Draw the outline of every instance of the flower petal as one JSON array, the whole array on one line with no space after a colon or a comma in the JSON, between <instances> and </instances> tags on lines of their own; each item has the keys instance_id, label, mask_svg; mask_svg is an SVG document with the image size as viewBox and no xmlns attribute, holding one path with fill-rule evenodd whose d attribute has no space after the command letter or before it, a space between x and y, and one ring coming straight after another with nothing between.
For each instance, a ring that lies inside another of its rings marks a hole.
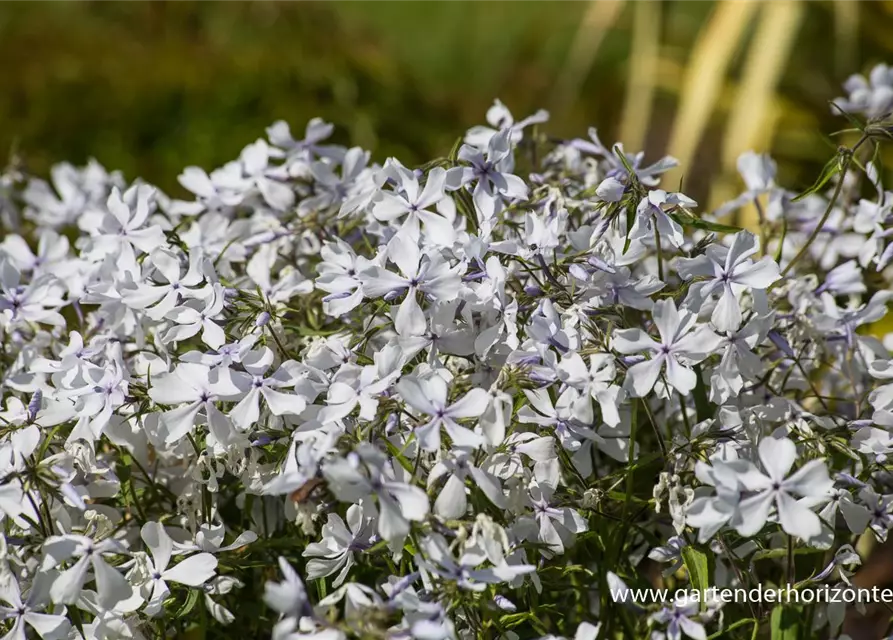
<instances>
[{"instance_id":1,"label":"flower petal","mask_svg":"<svg viewBox=\"0 0 893 640\"><path fill-rule=\"evenodd\" d=\"M201 553L196 555L189 557L170 569L163 573L163 578L168 581L175 582L189 586L197 586L202 584L211 578L214 574L218 563L216 558L209 553Z\"/></svg>"}]
</instances>

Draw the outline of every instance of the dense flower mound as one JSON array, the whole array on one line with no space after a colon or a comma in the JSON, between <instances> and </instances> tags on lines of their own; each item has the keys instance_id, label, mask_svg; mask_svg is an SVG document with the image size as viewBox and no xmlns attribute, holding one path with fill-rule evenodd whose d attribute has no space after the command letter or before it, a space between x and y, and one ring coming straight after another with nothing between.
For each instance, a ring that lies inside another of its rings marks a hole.
<instances>
[{"instance_id":1,"label":"dense flower mound","mask_svg":"<svg viewBox=\"0 0 893 640\"><path fill-rule=\"evenodd\" d=\"M893 449L893 363L882 325L893 275L893 194L884 190L877 152L893 102L889 69L879 66L869 79L852 78L838 107L850 120L853 145L841 147L812 188L798 195L776 185L772 159L749 152L738 162L747 191L717 211L701 214L691 197L661 188L661 176L677 163L603 145L598 136L557 142L544 135L545 111L517 122L500 102L442 158L412 169L392 158L375 165L366 151L327 144L332 127L315 119L298 140L281 121L226 166L209 173L189 166L178 180L195 197L185 202L98 166L58 165L48 183L12 167L2 177L3 240L0 246L0 364L4 409L0 414L0 631L4 638L381 638L665 638L748 637L759 632L838 637L845 606L724 602L710 587L790 586L802 592L848 582L870 539L884 540L893 522L893 491L888 456ZM704 597L632 602L632 590L653 585L690 588ZM757 235L718 222L743 207L759 212Z\"/></svg>"}]
</instances>

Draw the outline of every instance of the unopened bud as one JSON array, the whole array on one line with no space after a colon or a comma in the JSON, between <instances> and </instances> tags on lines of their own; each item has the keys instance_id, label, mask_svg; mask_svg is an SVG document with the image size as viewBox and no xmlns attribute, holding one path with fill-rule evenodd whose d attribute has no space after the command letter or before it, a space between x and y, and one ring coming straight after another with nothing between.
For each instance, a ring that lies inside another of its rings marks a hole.
<instances>
[{"instance_id":1,"label":"unopened bud","mask_svg":"<svg viewBox=\"0 0 893 640\"><path fill-rule=\"evenodd\" d=\"M263 311L257 318L255 322L255 327L262 327L268 324L271 318L271 314L267 311Z\"/></svg>"}]
</instances>

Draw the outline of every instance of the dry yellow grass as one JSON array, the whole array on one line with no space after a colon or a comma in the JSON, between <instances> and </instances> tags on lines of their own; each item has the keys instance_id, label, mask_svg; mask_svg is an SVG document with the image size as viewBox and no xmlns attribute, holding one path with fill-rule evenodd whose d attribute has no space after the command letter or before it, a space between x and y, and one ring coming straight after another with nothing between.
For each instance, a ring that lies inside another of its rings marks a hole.
<instances>
[{"instance_id":1,"label":"dry yellow grass","mask_svg":"<svg viewBox=\"0 0 893 640\"><path fill-rule=\"evenodd\" d=\"M578 96L583 82L589 73L603 40L617 21L625 4L625 0L591 0L572 43L565 63L556 81L552 96L551 108L558 113L563 113Z\"/></svg>"},{"instance_id":2,"label":"dry yellow grass","mask_svg":"<svg viewBox=\"0 0 893 640\"><path fill-rule=\"evenodd\" d=\"M682 176L682 167L688 167L697 151L727 77L734 55L742 44L750 24L760 4L749 0L724 0L716 5L713 13L703 27L688 61L676 119L673 125L668 149L680 162L680 168L667 175L668 184L673 184Z\"/></svg>"},{"instance_id":3,"label":"dry yellow grass","mask_svg":"<svg viewBox=\"0 0 893 640\"><path fill-rule=\"evenodd\" d=\"M625 100L619 138L631 151L643 148L651 119L660 60L661 31L662 23L662 2L637 2L634 6L633 34Z\"/></svg>"},{"instance_id":4,"label":"dry yellow grass","mask_svg":"<svg viewBox=\"0 0 893 640\"><path fill-rule=\"evenodd\" d=\"M710 200L711 208L737 195L738 185L736 173L737 158L746 151L766 152L770 150L778 119L777 86L788 63L790 54L798 36L799 28L805 14L805 4L796 0L784 0L761 5L758 25L747 51L742 78L737 88L732 108L726 123L722 144L722 160L723 174L720 180L715 181ZM739 226L756 229L758 225L757 213L751 209L737 219Z\"/></svg>"}]
</instances>

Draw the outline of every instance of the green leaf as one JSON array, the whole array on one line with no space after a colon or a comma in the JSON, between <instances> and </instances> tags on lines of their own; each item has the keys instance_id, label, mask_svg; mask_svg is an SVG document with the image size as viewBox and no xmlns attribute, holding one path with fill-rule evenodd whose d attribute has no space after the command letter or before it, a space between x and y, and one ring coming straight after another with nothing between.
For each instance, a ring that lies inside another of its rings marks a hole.
<instances>
[{"instance_id":1,"label":"green leaf","mask_svg":"<svg viewBox=\"0 0 893 640\"><path fill-rule=\"evenodd\" d=\"M508 614L500 617L499 621L502 626L508 629L515 627L530 619L533 615L529 612L524 612L520 613Z\"/></svg>"},{"instance_id":2,"label":"green leaf","mask_svg":"<svg viewBox=\"0 0 893 640\"><path fill-rule=\"evenodd\" d=\"M410 475L414 475L414 468L412 464L389 439L384 439L385 445L389 452Z\"/></svg>"},{"instance_id":3,"label":"green leaf","mask_svg":"<svg viewBox=\"0 0 893 640\"><path fill-rule=\"evenodd\" d=\"M626 156L622 151L619 145L615 145L612 149L615 154L622 164L627 172L631 180L636 180L637 175L632 167L629 162Z\"/></svg>"},{"instance_id":4,"label":"green leaf","mask_svg":"<svg viewBox=\"0 0 893 640\"><path fill-rule=\"evenodd\" d=\"M115 469L116 475L118 479L121 483L127 482L132 477L131 468L126 460L123 459L115 465Z\"/></svg>"},{"instance_id":5,"label":"green leaf","mask_svg":"<svg viewBox=\"0 0 893 640\"><path fill-rule=\"evenodd\" d=\"M198 602L201 594L201 591L197 589L191 589L188 593L186 600L181 608L175 613L174 617L177 619L185 617L190 614Z\"/></svg>"},{"instance_id":6,"label":"green leaf","mask_svg":"<svg viewBox=\"0 0 893 640\"><path fill-rule=\"evenodd\" d=\"M857 131L861 132L865 131L867 123L862 122L853 115L836 104L833 100L830 104L833 110L837 112L837 114L847 119Z\"/></svg>"},{"instance_id":7,"label":"green leaf","mask_svg":"<svg viewBox=\"0 0 893 640\"><path fill-rule=\"evenodd\" d=\"M477 232L478 226L478 221L473 199L470 193L463 188L453 191L453 196L456 201L456 204L459 211L466 219L473 230Z\"/></svg>"},{"instance_id":8,"label":"green leaf","mask_svg":"<svg viewBox=\"0 0 893 640\"><path fill-rule=\"evenodd\" d=\"M833 438L828 441L830 446L845 455L849 458L857 462L862 462L862 460L858 454L844 443L836 439Z\"/></svg>"},{"instance_id":9,"label":"green leaf","mask_svg":"<svg viewBox=\"0 0 893 640\"><path fill-rule=\"evenodd\" d=\"M780 264L788 227L787 221L785 217L782 217L782 233L775 254L774 259L777 264Z\"/></svg>"},{"instance_id":10,"label":"green leaf","mask_svg":"<svg viewBox=\"0 0 893 640\"><path fill-rule=\"evenodd\" d=\"M464 141L464 137L459 137L454 144L448 156L448 159L451 164L454 165L458 164L458 154L462 146Z\"/></svg>"},{"instance_id":11,"label":"green leaf","mask_svg":"<svg viewBox=\"0 0 893 640\"><path fill-rule=\"evenodd\" d=\"M828 161L817 179L812 186L792 199L792 202L797 202L821 190L831 179L835 175L841 171L840 155L836 155L832 159Z\"/></svg>"},{"instance_id":12,"label":"green leaf","mask_svg":"<svg viewBox=\"0 0 893 640\"><path fill-rule=\"evenodd\" d=\"M759 622L753 618L746 618L734 622L724 629L708 637L708 640L714 640L728 634L732 631L743 626L752 625L754 629L754 635L755 637Z\"/></svg>"},{"instance_id":13,"label":"green leaf","mask_svg":"<svg viewBox=\"0 0 893 640\"><path fill-rule=\"evenodd\" d=\"M637 206L633 204L631 200L626 204L626 227L627 231L623 251L624 254L628 252L631 244L631 240L630 233L633 227L635 220Z\"/></svg>"},{"instance_id":14,"label":"green leaf","mask_svg":"<svg viewBox=\"0 0 893 640\"><path fill-rule=\"evenodd\" d=\"M739 227L716 222L703 219L680 207L676 211L667 213L668 216L679 224L685 226L718 233L735 233L742 230Z\"/></svg>"},{"instance_id":15,"label":"green leaf","mask_svg":"<svg viewBox=\"0 0 893 640\"><path fill-rule=\"evenodd\" d=\"M710 402L700 365L695 365L694 370L696 376L696 385L693 391L693 398L695 403L697 422L702 422L715 416L716 406L714 403Z\"/></svg>"},{"instance_id":16,"label":"green leaf","mask_svg":"<svg viewBox=\"0 0 893 640\"><path fill-rule=\"evenodd\" d=\"M388 544L388 540L381 540L369 548L365 551L364 555L370 555L387 548Z\"/></svg>"},{"instance_id":17,"label":"green leaf","mask_svg":"<svg viewBox=\"0 0 893 640\"><path fill-rule=\"evenodd\" d=\"M788 552L786 548L777 548L775 549L765 549L755 552L751 559L751 563L763 560L777 558L782 558L786 556ZM804 548L798 548L794 550L794 555L809 555L821 553L825 553L822 549L806 547Z\"/></svg>"},{"instance_id":18,"label":"green leaf","mask_svg":"<svg viewBox=\"0 0 893 640\"><path fill-rule=\"evenodd\" d=\"M797 640L799 632L799 617L797 611L792 607L788 605L777 605L772 611L770 620L771 630L771 640Z\"/></svg>"},{"instance_id":19,"label":"green leaf","mask_svg":"<svg viewBox=\"0 0 893 640\"><path fill-rule=\"evenodd\" d=\"M623 502L627 501L631 504L641 507L647 506L651 504L651 501L632 495L628 491L624 492L618 491L609 491L604 494L605 497Z\"/></svg>"},{"instance_id":20,"label":"green leaf","mask_svg":"<svg viewBox=\"0 0 893 640\"><path fill-rule=\"evenodd\" d=\"M705 594L710 586L710 561L707 555L701 551L691 546L687 546L682 549L682 557L689 576L692 587ZM706 598L701 597L701 608L703 609L706 604Z\"/></svg>"},{"instance_id":21,"label":"green leaf","mask_svg":"<svg viewBox=\"0 0 893 640\"><path fill-rule=\"evenodd\" d=\"M69 609L69 613L74 624L74 625L80 634L82 638L87 638L84 631L82 618L80 612L78 608L74 606Z\"/></svg>"}]
</instances>

